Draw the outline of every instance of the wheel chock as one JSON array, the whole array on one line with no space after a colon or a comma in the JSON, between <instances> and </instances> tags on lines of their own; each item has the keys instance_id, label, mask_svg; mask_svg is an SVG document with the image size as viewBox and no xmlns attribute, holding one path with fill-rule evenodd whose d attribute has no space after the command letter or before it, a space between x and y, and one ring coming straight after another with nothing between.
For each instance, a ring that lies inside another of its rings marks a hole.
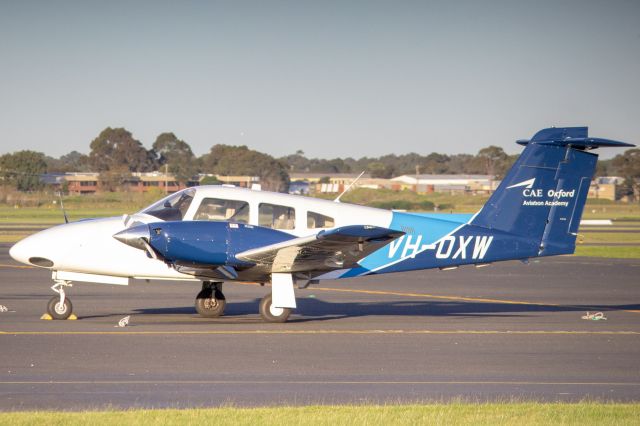
<instances>
[{"instance_id":1,"label":"wheel chock","mask_svg":"<svg viewBox=\"0 0 640 426\"><path fill-rule=\"evenodd\" d=\"M46 313L39 318L42 320L53 320L52 316L50 314ZM79 318L74 314L73 313L66 319L69 320L76 320Z\"/></svg>"}]
</instances>

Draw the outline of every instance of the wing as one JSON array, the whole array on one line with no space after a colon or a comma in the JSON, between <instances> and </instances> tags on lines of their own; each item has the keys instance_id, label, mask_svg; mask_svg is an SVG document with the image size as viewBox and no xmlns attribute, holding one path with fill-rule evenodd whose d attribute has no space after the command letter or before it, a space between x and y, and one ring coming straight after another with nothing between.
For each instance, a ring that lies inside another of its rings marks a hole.
<instances>
[{"instance_id":1,"label":"wing","mask_svg":"<svg viewBox=\"0 0 640 426\"><path fill-rule=\"evenodd\" d=\"M324 230L315 235L298 238L238 253L234 256L239 260L269 267L271 273L281 273L330 270L354 267L358 261L403 235L404 232L374 226L362 225L353 225L328 230Z\"/></svg>"}]
</instances>

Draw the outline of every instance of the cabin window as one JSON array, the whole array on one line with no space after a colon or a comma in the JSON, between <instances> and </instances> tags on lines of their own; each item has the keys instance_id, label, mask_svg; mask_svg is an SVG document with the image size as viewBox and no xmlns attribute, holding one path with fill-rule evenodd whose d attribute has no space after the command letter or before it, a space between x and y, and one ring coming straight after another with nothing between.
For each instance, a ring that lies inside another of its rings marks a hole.
<instances>
[{"instance_id":1,"label":"cabin window","mask_svg":"<svg viewBox=\"0 0 640 426\"><path fill-rule=\"evenodd\" d=\"M277 229L295 229L295 209L291 207L264 203L259 204L259 225L262 226Z\"/></svg>"},{"instance_id":2,"label":"cabin window","mask_svg":"<svg viewBox=\"0 0 640 426\"><path fill-rule=\"evenodd\" d=\"M215 221L228 221L242 223L249 223L249 204L245 201L211 198L204 198L194 216L194 220Z\"/></svg>"},{"instance_id":3,"label":"cabin window","mask_svg":"<svg viewBox=\"0 0 640 426\"><path fill-rule=\"evenodd\" d=\"M334 218L317 213L316 212L308 211L307 214L307 228L311 229L320 228L332 228L335 224Z\"/></svg>"},{"instance_id":4,"label":"cabin window","mask_svg":"<svg viewBox=\"0 0 640 426\"><path fill-rule=\"evenodd\" d=\"M169 221L178 221L182 220L188 209L193 199L195 193L195 189L188 189L171 195L153 204L141 212L147 214L157 217L162 220Z\"/></svg>"}]
</instances>

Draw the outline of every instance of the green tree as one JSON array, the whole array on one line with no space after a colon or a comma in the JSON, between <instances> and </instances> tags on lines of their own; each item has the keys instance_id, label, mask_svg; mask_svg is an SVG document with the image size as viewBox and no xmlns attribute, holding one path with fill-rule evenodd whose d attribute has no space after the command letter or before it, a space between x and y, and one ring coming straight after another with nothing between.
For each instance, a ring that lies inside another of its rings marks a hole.
<instances>
[{"instance_id":1,"label":"green tree","mask_svg":"<svg viewBox=\"0 0 640 426\"><path fill-rule=\"evenodd\" d=\"M600 177L605 176L609 176L613 167L612 164L612 160L598 160L597 164L596 165L596 176Z\"/></svg>"},{"instance_id":2,"label":"green tree","mask_svg":"<svg viewBox=\"0 0 640 426\"><path fill-rule=\"evenodd\" d=\"M440 174L448 172L448 164L449 158L447 155L436 153L430 153L424 160L423 166L420 169L430 174Z\"/></svg>"},{"instance_id":3,"label":"green tree","mask_svg":"<svg viewBox=\"0 0 640 426\"><path fill-rule=\"evenodd\" d=\"M83 172L90 171L89 160L88 156L77 151L71 151L69 154L63 155L58 159L50 157L46 157L47 167L48 172Z\"/></svg>"},{"instance_id":4,"label":"green tree","mask_svg":"<svg viewBox=\"0 0 640 426\"><path fill-rule=\"evenodd\" d=\"M65 155L62 155L60 158L61 163L68 171L75 172L81 172L90 171L89 158L87 155L74 150Z\"/></svg>"},{"instance_id":5,"label":"green tree","mask_svg":"<svg viewBox=\"0 0 640 426\"><path fill-rule=\"evenodd\" d=\"M159 157L159 165L163 166L166 165L169 172L175 176L177 181L185 183L192 179L194 175L198 173L198 165L195 157L189 145L185 142L177 138L174 133L166 132L159 135L153 145L152 148Z\"/></svg>"},{"instance_id":6,"label":"green tree","mask_svg":"<svg viewBox=\"0 0 640 426\"><path fill-rule=\"evenodd\" d=\"M393 175L393 170L390 166L386 166L383 162L378 161L370 163L367 168L372 178L389 178Z\"/></svg>"},{"instance_id":7,"label":"green tree","mask_svg":"<svg viewBox=\"0 0 640 426\"><path fill-rule=\"evenodd\" d=\"M99 172L128 170L130 172L141 172L152 171L157 168L158 162L154 152L146 150L138 140L134 139L131 133L123 128L112 128L108 127L101 132L90 144L89 162L95 171Z\"/></svg>"},{"instance_id":8,"label":"green tree","mask_svg":"<svg viewBox=\"0 0 640 426\"><path fill-rule=\"evenodd\" d=\"M303 150L296 150L295 154L291 154L281 158L278 160L288 165L288 169L292 172L308 172L310 169L310 160L305 157Z\"/></svg>"},{"instance_id":9,"label":"green tree","mask_svg":"<svg viewBox=\"0 0 640 426\"><path fill-rule=\"evenodd\" d=\"M207 173L219 174L224 176L241 175L256 176L260 177L262 187L267 190L278 191L282 192L287 191L289 183L289 178L286 165L278 161L269 155L252 150L245 146L232 146L219 144L213 146L208 154L204 155L201 159L203 171Z\"/></svg>"},{"instance_id":10,"label":"green tree","mask_svg":"<svg viewBox=\"0 0 640 426\"><path fill-rule=\"evenodd\" d=\"M630 149L614 157L611 163L612 166L615 170L616 174L624 178L624 182L619 189L618 195L623 196L627 196L634 200L637 198L640 193L640 149Z\"/></svg>"},{"instance_id":11,"label":"green tree","mask_svg":"<svg viewBox=\"0 0 640 426\"><path fill-rule=\"evenodd\" d=\"M491 145L491 146L484 148L479 151L477 156L484 168L486 174L500 178L506 173L509 156L504 151L501 147Z\"/></svg>"},{"instance_id":12,"label":"green tree","mask_svg":"<svg viewBox=\"0 0 640 426\"><path fill-rule=\"evenodd\" d=\"M103 189L112 191L122 186L130 176L131 172L143 172L152 171L157 168L158 162L154 151L145 149L139 141L133 138L132 134L124 128L113 128L107 127L90 144L91 151L89 155L89 163L94 171L100 172L100 181Z\"/></svg>"},{"instance_id":13,"label":"green tree","mask_svg":"<svg viewBox=\"0 0 640 426\"><path fill-rule=\"evenodd\" d=\"M456 174L480 174L484 173L484 169L475 156L470 154L456 154L451 156L448 163L449 169L449 173Z\"/></svg>"},{"instance_id":14,"label":"green tree","mask_svg":"<svg viewBox=\"0 0 640 426\"><path fill-rule=\"evenodd\" d=\"M47 164L43 153L28 150L24 150L9 154L5 154L0 157L0 172L4 181L15 187L18 191L31 191L43 188L40 176L47 171Z\"/></svg>"}]
</instances>

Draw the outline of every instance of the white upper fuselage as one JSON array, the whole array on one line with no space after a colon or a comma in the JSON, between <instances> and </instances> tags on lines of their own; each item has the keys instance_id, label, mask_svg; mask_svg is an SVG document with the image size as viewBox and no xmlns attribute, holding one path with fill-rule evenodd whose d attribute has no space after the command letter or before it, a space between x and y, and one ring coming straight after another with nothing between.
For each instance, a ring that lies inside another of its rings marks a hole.
<instances>
[{"instance_id":1,"label":"white upper fuselage","mask_svg":"<svg viewBox=\"0 0 640 426\"><path fill-rule=\"evenodd\" d=\"M194 279L192 275L181 274L161 261L148 257L144 251L128 246L114 239L113 235L137 223L162 222L161 218L154 216L157 210L187 194L192 197L181 213L181 220L225 220L233 210L229 206L243 206L241 221L254 225L267 226L298 236L314 235L321 230L342 226L363 224L388 227L392 219L392 212L384 210L294 195L219 186L201 186L180 191L131 216L87 220L59 225L32 235L14 245L9 254L16 260L26 264L44 267L52 270L119 277L165 279ZM279 211L287 211L287 221L276 217ZM319 217L326 220L319 225L313 219ZM238 222L238 216L229 219ZM226 199L230 204L224 206ZM207 213L213 209L213 215Z\"/></svg>"}]
</instances>

